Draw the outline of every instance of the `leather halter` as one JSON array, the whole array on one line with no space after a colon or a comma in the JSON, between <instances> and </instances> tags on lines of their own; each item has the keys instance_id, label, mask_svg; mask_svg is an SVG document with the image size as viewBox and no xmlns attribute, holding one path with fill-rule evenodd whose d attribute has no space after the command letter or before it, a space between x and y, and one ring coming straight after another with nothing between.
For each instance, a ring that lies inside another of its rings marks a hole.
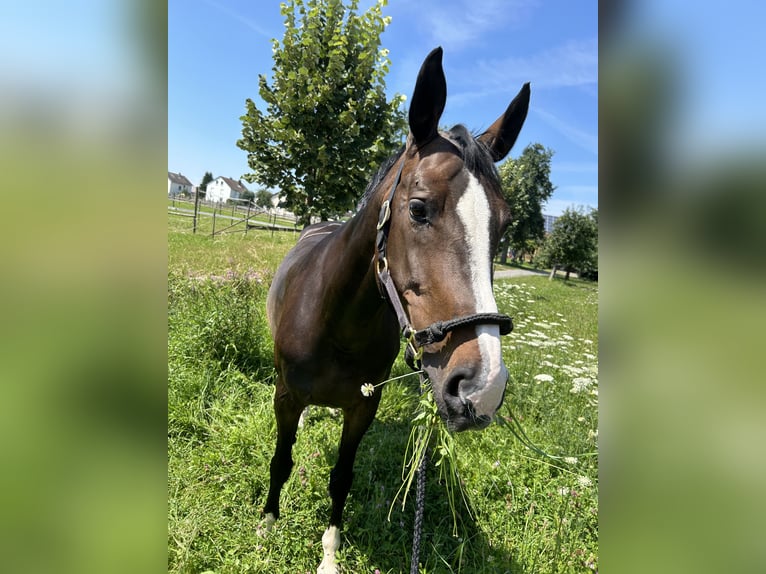
<instances>
[{"instance_id":1,"label":"leather halter","mask_svg":"<svg viewBox=\"0 0 766 574\"><path fill-rule=\"evenodd\" d=\"M382 294L392 307L398 319L402 336L407 342L404 359L413 370L420 370L420 362L422 355L422 347L443 341L450 331L462 326L486 324L494 324L499 326L501 335L508 335L513 329L512 318L508 315L496 313L479 313L433 323L424 329L416 331L410 323L390 274L387 256L387 241L390 228L392 202L407 158L403 157L391 188L381 206L377 228L376 248L377 252L376 263L379 282L383 287Z\"/></svg>"}]
</instances>

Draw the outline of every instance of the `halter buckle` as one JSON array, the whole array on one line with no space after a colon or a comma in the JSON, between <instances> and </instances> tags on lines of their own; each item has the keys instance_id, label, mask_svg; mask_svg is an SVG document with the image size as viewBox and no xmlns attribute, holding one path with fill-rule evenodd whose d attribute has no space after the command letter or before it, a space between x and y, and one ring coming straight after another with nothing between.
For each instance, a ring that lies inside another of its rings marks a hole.
<instances>
[{"instance_id":1,"label":"halter buckle","mask_svg":"<svg viewBox=\"0 0 766 574\"><path fill-rule=\"evenodd\" d=\"M377 224L377 230L381 230L386 223L390 218L391 214L390 207L390 200L386 199L382 204L379 216L379 220Z\"/></svg>"}]
</instances>

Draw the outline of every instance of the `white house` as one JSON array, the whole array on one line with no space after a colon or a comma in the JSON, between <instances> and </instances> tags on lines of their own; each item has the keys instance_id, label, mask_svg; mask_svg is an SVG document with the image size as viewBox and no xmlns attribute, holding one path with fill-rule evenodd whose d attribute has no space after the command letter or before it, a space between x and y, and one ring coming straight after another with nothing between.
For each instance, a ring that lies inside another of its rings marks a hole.
<instances>
[{"instance_id":1,"label":"white house","mask_svg":"<svg viewBox=\"0 0 766 574\"><path fill-rule=\"evenodd\" d=\"M179 173L168 172L168 196L176 196L182 193L189 195L192 193L192 184L186 177Z\"/></svg>"},{"instance_id":2,"label":"white house","mask_svg":"<svg viewBox=\"0 0 766 574\"><path fill-rule=\"evenodd\" d=\"M243 192L249 191L240 181L225 177L220 176L207 184L205 200L213 202L225 202L230 199L239 199Z\"/></svg>"}]
</instances>

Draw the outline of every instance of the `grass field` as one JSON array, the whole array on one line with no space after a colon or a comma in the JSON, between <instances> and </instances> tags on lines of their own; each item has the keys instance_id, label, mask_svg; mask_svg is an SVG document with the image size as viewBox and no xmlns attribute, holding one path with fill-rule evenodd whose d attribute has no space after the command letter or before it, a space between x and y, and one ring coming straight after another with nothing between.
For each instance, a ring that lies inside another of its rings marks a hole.
<instances>
[{"instance_id":1,"label":"grass field","mask_svg":"<svg viewBox=\"0 0 766 574\"><path fill-rule=\"evenodd\" d=\"M179 231L169 216L168 345L168 570L175 573L294 573L315 572L322 555L321 538L329 516L328 477L334 461L342 422L325 409L314 409L293 450L294 472L282 491L282 517L267 538L255 534L268 485L268 466L274 445L272 345L265 319L265 294L276 265L295 240L293 233L253 232L216 238ZM549 282L544 276L498 281L494 287L499 308L514 317L515 329L502 343L511 378L501 417L515 416L534 445L559 458L547 458L522 445L507 424L494 424L484 431L455 434L458 473L471 510L459 505L456 534L445 489L434 466L429 469L420 572L517 573L593 572L598 570L597 377L597 284L574 280ZM402 481L402 463L418 396L415 377L387 384L377 418L361 443L355 467L355 480L346 507L339 560L343 573L408 573L414 511L413 494L405 507L392 503ZM409 372L398 358L393 376Z\"/></svg>"}]
</instances>

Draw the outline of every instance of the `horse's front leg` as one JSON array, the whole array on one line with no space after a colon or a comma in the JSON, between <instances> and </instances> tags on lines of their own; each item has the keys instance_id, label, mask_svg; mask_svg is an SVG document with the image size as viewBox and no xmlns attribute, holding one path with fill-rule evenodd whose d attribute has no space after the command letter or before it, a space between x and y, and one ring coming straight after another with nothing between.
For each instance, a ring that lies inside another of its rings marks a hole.
<instances>
[{"instance_id":1,"label":"horse's front leg","mask_svg":"<svg viewBox=\"0 0 766 574\"><path fill-rule=\"evenodd\" d=\"M343 410L344 416L344 421L337 462L330 475L329 490L332 501L332 509L329 525L322 537L323 551L323 559L317 570L317 574L336 574L339 570L334 556L340 545L340 534L344 506L353 480L353 466L357 450L363 436L374 419L380 400L380 392L376 392L373 396L365 399L352 408Z\"/></svg>"}]
</instances>

